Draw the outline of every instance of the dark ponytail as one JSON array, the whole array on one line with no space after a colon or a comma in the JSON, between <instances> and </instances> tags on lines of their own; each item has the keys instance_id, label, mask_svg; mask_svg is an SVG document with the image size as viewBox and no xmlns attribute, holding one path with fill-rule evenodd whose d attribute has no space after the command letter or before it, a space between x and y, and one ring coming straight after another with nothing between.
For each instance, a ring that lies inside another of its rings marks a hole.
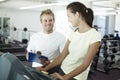
<instances>
[{"instance_id":1,"label":"dark ponytail","mask_svg":"<svg viewBox=\"0 0 120 80\"><path fill-rule=\"evenodd\" d=\"M87 24L91 27L92 27L92 25L94 17L92 9L88 8L83 4L79 2L74 2L70 3L67 7L67 9L71 10L72 14L73 13L79 12L85 20Z\"/></svg>"},{"instance_id":2,"label":"dark ponytail","mask_svg":"<svg viewBox=\"0 0 120 80\"><path fill-rule=\"evenodd\" d=\"M87 24L92 27L92 25L94 17L92 9L88 8L86 8L86 13L84 14L83 15Z\"/></svg>"}]
</instances>

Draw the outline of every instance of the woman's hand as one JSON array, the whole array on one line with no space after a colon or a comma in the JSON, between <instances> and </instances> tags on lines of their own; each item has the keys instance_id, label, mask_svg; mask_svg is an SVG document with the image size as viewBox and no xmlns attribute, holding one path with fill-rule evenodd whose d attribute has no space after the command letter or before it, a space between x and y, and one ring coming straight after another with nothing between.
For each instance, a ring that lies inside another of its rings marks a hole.
<instances>
[{"instance_id":1,"label":"woman's hand","mask_svg":"<svg viewBox=\"0 0 120 80\"><path fill-rule=\"evenodd\" d=\"M62 76L58 73L54 72L56 73L54 73L50 75L56 79L61 80L69 80L68 76L66 75Z\"/></svg>"},{"instance_id":2,"label":"woman's hand","mask_svg":"<svg viewBox=\"0 0 120 80\"><path fill-rule=\"evenodd\" d=\"M60 74L55 72L56 73L54 73L50 75L56 79L62 80L66 80L64 79L63 78Z\"/></svg>"}]
</instances>

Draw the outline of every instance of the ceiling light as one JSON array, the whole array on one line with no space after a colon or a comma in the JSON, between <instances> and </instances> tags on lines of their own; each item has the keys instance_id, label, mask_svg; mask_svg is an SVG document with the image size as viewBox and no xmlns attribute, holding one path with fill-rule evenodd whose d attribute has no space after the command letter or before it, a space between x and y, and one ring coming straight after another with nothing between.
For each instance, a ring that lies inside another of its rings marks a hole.
<instances>
[{"instance_id":1,"label":"ceiling light","mask_svg":"<svg viewBox=\"0 0 120 80\"><path fill-rule=\"evenodd\" d=\"M0 0L0 2L4 1L6 0Z\"/></svg>"},{"instance_id":2,"label":"ceiling light","mask_svg":"<svg viewBox=\"0 0 120 80\"><path fill-rule=\"evenodd\" d=\"M93 8L94 11L103 11L114 10L114 8Z\"/></svg>"},{"instance_id":3,"label":"ceiling light","mask_svg":"<svg viewBox=\"0 0 120 80\"><path fill-rule=\"evenodd\" d=\"M116 12L101 12L103 13L98 12L94 12L94 15L116 15Z\"/></svg>"},{"instance_id":4,"label":"ceiling light","mask_svg":"<svg viewBox=\"0 0 120 80\"><path fill-rule=\"evenodd\" d=\"M22 7L18 8L22 10L25 9L30 9L43 7L52 6L61 6L69 4L65 2L63 3L57 3L45 4L36 5L32 6Z\"/></svg>"}]
</instances>

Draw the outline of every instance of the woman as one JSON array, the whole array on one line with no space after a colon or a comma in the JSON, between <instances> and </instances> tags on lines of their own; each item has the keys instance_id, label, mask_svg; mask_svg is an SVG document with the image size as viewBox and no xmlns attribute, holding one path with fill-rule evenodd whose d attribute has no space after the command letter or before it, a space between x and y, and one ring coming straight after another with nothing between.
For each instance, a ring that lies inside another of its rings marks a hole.
<instances>
[{"instance_id":1,"label":"woman","mask_svg":"<svg viewBox=\"0 0 120 80\"><path fill-rule=\"evenodd\" d=\"M68 21L75 27L77 27L77 30L71 33L71 34L66 43L62 53L50 64L47 67L39 69L42 70L46 71L60 64L61 64L61 69L60 74L58 73L51 74L56 78L62 80L87 80L88 75L90 67L91 62L96 54L100 46L101 38L100 34L93 28L92 27L92 23L94 18L93 13L93 11L89 8L88 8L83 4L79 2L71 2L67 7L67 11Z\"/></svg>"}]
</instances>

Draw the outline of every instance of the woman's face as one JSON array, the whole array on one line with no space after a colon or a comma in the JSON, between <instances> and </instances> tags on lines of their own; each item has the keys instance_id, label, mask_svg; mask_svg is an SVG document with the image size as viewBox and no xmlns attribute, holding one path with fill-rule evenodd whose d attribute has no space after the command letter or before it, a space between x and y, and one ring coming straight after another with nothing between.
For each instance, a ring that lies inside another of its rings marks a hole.
<instances>
[{"instance_id":1,"label":"woman's face","mask_svg":"<svg viewBox=\"0 0 120 80\"><path fill-rule=\"evenodd\" d=\"M44 14L43 16L42 14L41 21L41 22L43 26L44 31L49 32L51 32L53 29L54 24L54 20L52 15L48 15Z\"/></svg>"},{"instance_id":2,"label":"woman's face","mask_svg":"<svg viewBox=\"0 0 120 80\"><path fill-rule=\"evenodd\" d=\"M75 12L75 14L71 12L72 11L68 9L67 12L68 20L72 25L73 27L77 27L79 24L79 18L77 14Z\"/></svg>"}]
</instances>

